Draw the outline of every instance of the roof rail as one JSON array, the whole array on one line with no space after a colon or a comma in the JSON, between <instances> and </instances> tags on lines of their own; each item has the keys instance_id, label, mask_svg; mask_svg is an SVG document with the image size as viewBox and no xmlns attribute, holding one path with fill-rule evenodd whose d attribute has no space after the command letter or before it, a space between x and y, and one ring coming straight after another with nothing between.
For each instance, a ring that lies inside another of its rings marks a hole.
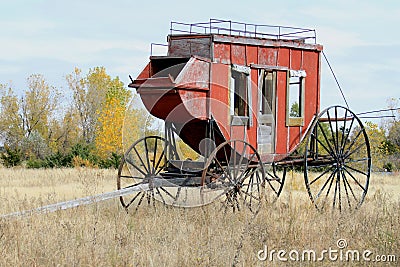
<instances>
[{"instance_id":1,"label":"roof rail","mask_svg":"<svg viewBox=\"0 0 400 267\"><path fill-rule=\"evenodd\" d=\"M308 29L296 27L279 26L275 25L256 24L237 22L229 20L211 19L208 22L192 23L177 22L173 21L171 22L170 33L171 35L176 34L222 34L240 36L261 38L283 40L301 40L306 42L316 43L316 31L313 29Z\"/></svg>"}]
</instances>

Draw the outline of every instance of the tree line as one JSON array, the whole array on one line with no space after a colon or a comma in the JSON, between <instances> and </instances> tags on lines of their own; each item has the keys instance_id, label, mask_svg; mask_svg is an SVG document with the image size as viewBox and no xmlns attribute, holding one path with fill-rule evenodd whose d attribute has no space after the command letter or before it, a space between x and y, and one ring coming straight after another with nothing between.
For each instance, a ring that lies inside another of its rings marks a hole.
<instances>
[{"instance_id":1,"label":"tree line","mask_svg":"<svg viewBox=\"0 0 400 267\"><path fill-rule=\"evenodd\" d=\"M375 123L368 121L364 124L367 131L370 143L373 166L374 171L400 171L400 107L399 109L400 103L399 99L390 98L388 101L388 107L391 111L391 119L382 120L380 124Z\"/></svg>"},{"instance_id":2,"label":"tree line","mask_svg":"<svg viewBox=\"0 0 400 267\"><path fill-rule=\"evenodd\" d=\"M75 68L71 73L65 76L66 88L62 90L49 84L42 74L33 74L27 78L26 90L18 94L11 84L0 84L0 160L3 165L8 167L23 165L30 168L88 166L105 168L118 167L124 151L123 142L129 144L143 136L145 131L149 134L157 134L155 130L151 130L152 120L148 118L145 111L131 104L135 96L127 89L119 78L110 76L104 67L96 67L83 74L80 68ZM370 122L364 123L369 137L374 171L400 171L400 110L394 108L400 106L399 99L388 99L388 107L392 109L392 118L378 124Z\"/></svg>"},{"instance_id":3,"label":"tree line","mask_svg":"<svg viewBox=\"0 0 400 267\"><path fill-rule=\"evenodd\" d=\"M123 134L134 141L151 122L146 121L145 114L141 109L129 104L133 97L131 91L127 89L119 78L110 76L104 67L95 67L84 74L81 69L76 68L65 77L66 89L62 90L49 84L42 74L34 74L28 77L26 89L18 94L11 84L0 84L0 139L2 146L1 158L2 164L8 167L23 165L30 168L53 167L89 166L105 168L117 167L123 154L122 139ZM125 118L129 119L129 125L123 126Z\"/></svg>"}]
</instances>

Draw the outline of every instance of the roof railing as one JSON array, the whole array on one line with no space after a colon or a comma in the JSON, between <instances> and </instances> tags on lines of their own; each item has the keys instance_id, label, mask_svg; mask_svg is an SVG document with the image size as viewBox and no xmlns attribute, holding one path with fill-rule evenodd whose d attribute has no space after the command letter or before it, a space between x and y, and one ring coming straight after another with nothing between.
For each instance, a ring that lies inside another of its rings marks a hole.
<instances>
[{"instance_id":1,"label":"roof railing","mask_svg":"<svg viewBox=\"0 0 400 267\"><path fill-rule=\"evenodd\" d=\"M176 34L222 34L238 36L262 38L281 40L300 40L316 43L316 32L314 29L310 29L295 27L280 26L274 25L256 24L237 22L229 20L210 19L209 22L191 23L176 22L174 21L171 22L170 33L171 35Z\"/></svg>"}]
</instances>

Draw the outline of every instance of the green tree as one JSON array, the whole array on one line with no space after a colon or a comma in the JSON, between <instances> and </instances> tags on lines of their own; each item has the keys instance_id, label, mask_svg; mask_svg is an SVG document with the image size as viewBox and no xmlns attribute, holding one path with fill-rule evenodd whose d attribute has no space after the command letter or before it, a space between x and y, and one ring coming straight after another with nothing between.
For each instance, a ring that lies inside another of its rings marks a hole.
<instances>
[{"instance_id":1,"label":"green tree","mask_svg":"<svg viewBox=\"0 0 400 267\"><path fill-rule=\"evenodd\" d=\"M41 74L33 74L27 78L28 88L25 92L20 101L20 107L21 115L25 137L29 138L33 131L37 131L43 138L49 139L49 122L53 115L58 105L58 99L59 95L57 90L54 86L50 86Z\"/></svg>"},{"instance_id":2,"label":"green tree","mask_svg":"<svg viewBox=\"0 0 400 267\"><path fill-rule=\"evenodd\" d=\"M298 102L295 102L291 105L290 110L289 116L292 117L300 117L300 110Z\"/></svg>"},{"instance_id":3,"label":"green tree","mask_svg":"<svg viewBox=\"0 0 400 267\"><path fill-rule=\"evenodd\" d=\"M27 78L28 88L24 93L19 102L19 109L22 122L22 128L24 133L23 146L21 147L25 153L31 157L43 158L45 156L50 152L48 148L51 140L53 139L53 133L51 129L50 121L54 118L58 105L59 94L57 89L49 84L41 74L33 74Z\"/></svg>"},{"instance_id":4,"label":"green tree","mask_svg":"<svg viewBox=\"0 0 400 267\"><path fill-rule=\"evenodd\" d=\"M19 146L21 141L24 136L24 132L22 124L22 120L19 111L19 100L13 90L10 86L0 84L0 135L3 142L5 144L11 149L15 149Z\"/></svg>"}]
</instances>

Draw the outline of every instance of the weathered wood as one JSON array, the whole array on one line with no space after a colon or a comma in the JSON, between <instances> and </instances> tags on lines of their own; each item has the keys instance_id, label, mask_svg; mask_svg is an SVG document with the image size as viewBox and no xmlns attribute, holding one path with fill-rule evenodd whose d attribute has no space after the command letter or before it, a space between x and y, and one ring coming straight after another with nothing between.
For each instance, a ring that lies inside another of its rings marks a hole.
<instances>
[{"instance_id":1,"label":"weathered wood","mask_svg":"<svg viewBox=\"0 0 400 267\"><path fill-rule=\"evenodd\" d=\"M139 184L134 186L127 188L122 189L93 196L90 196L73 200L52 204L33 209L29 210L21 211L3 215L0 216L0 218L8 219L9 218L30 216L31 215L45 213L54 212L60 210L64 210L80 206L86 205L111 199L131 194L135 192L145 191L149 190L148 184Z\"/></svg>"}]
</instances>

